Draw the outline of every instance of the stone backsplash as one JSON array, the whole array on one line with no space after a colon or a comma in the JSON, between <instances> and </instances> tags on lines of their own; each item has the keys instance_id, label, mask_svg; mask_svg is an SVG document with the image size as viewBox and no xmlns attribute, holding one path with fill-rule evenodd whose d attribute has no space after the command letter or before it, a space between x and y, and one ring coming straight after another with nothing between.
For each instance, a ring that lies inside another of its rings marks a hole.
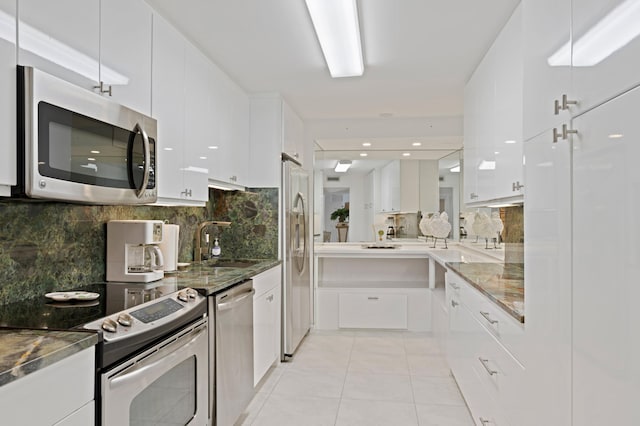
<instances>
[{"instance_id":1,"label":"stone backsplash","mask_svg":"<svg viewBox=\"0 0 640 426\"><path fill-rule=\"evenodd\" d=\"M37 296L51 291L71 289L80 285L105 281L106 221L122 219L150 219L161 220L180 225L180 261L189 262L193 259L194 232L198 224L206 220L232 221L232 225L221 230L219 237L223 257L265 259L276 259L278 254L278 188L262 188L239 192L228 192L210 189L207 207L119 206L99 206L37 201L7 200L0 202L0 304L9 303L21 298Z\"/></svg>"},{"instance_id":2,"label":"stone backsplash","mask_svg":"<svg viewBox=\"0 0 640 426\"><path fill-rule=\"evenodd\" d=\"M505 245L505 263L524 263L524 213L523 206L514 206L501 209L501 216L504 224L504 228L502 234L502 239Z\"/></svg>"}]
</instances>

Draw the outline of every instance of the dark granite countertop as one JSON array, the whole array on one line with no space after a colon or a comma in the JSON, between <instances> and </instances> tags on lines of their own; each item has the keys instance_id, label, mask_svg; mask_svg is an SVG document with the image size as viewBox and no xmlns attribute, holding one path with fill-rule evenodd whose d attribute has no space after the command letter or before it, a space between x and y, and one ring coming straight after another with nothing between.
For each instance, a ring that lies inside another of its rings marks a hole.
<instances>
[{"instance_id":1,"label":"dark granite countertop","mask_svg":"<svg viewBox=\"0 0 640 426\"><path fill-rule=\"evenodd\" d=\"M96 332L82 331L59 331L74 327L94 319L97 313L102 312L100 303L105 304L103 294L98 303L87 303L83 309L55 309L53 305L34 300L19 304L4 305L0 306L0 386L25 375L43 368L97 343L100 337ZM186 270L171 274L166 274L164 280L168 284L175 284L176 288L189 287L196 289L205 295L213 295L280 264L279 260L218 259L205 262L192 264ZM220 261L231 265L241 263L247 267L216 267ZM100 285L86 290L101 292Z\"/></svg>"},{"instance_id":2,"label":"dark granite countertop","mask_svg":"<svg viewBox=\"0 0 640 426\"><path fill-rule=\"evenodd\" d=\"M2 328L0 332L0 386L4 385L24 376L53 364L67 357L97 344L98 336L95 332L73 331L62 331Z\"/></svg>"},{"instance_id":3,"label":"dark granite countertop","mask_svg":"<svg viewBox=\"0 0 640 426\"><path fill-rule=\"evenodd\" d=\"M450 262L445 265L466 280L470 284L486 296L519 322L524 323L524 265L520 263L472 263Z\"/></svg>"},{"instance_id":4,"label":"dark granite countertop","mask_svg":"<svg viewBox=\"0 0 640 426\"><path fill-rule=\"evenodd\" d=\"M229 264L237 262L241 263L246 262L252 265L240 268L232 267L216 268L217 261L209 261L191 264L186 270L169 275L165 275L165 280L169 280L176 279L179 286L187 286L198 290L203 294L208 296L225 290L234 285L281 264L281 260L257 260L235 259L233 260L219 260L222 262L229 262Z\"/></svg>"}]
</instances>

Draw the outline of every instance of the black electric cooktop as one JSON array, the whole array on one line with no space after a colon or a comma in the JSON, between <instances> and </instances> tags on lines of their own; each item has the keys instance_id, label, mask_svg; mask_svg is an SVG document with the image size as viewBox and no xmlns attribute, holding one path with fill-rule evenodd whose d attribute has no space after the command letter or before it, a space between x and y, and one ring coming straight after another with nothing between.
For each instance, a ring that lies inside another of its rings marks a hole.
<instances>
[{"instance_id":1,"label":"black electric cooktop","mask_svg":"<svg viewBox=\"0 0 640 426\"><path fill-rule=\"evenodd\" d=\"M7 327L46 329L67 330L80 327L92 321L100 319L120 311L177 291L183 288L175 284L145 283L98 283L75 288L71 291L86 291L96 293L100 295L95 301L75 301L57 302L47 298L43 295L38 298L25 300L0 306L0 326Z\"/></svg>"}]
</instances>

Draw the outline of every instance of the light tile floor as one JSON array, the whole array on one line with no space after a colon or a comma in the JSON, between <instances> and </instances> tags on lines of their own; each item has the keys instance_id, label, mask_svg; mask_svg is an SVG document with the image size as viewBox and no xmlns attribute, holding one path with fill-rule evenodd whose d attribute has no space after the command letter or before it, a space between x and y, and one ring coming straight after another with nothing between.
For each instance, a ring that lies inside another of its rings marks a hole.
<instances>
[{"instance_id":1,"label":"light tile floor","mask_svg":"<svg viewBox=\"0 0 640 426\"><path fill-rule=\"evenodd\" d=\"M312 425L349 426L406 426L474 426L471 417L435 339L428 333L369 331L344 331L328 332L312 331L304 340L291 361L274 366L258 386L256 395L237 425L276 426L308 426Z\"/></svg>"}]
</instances>

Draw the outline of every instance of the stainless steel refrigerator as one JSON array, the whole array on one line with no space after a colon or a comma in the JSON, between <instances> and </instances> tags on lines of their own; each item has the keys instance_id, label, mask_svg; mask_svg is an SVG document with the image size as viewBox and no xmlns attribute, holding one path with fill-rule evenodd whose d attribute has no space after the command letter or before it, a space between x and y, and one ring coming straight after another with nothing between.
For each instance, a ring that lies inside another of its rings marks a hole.
<instances>
[{"instance_id":1,"label":"stainless steel refrigerator","mask_svg":"<svg viewBox=\"0 0 640 426\"><path fill-rule=\"evenodd\" d=\"M291 357L310 328L311 318L311 281L309 227L308 201L309 187L309 176L297 160L283 153L282 158L282 221L281 225L282 233L281 246L283 274L282 316L282 341L281 360L285 361L287 357Z\"/></svg>"}]
</instances>

